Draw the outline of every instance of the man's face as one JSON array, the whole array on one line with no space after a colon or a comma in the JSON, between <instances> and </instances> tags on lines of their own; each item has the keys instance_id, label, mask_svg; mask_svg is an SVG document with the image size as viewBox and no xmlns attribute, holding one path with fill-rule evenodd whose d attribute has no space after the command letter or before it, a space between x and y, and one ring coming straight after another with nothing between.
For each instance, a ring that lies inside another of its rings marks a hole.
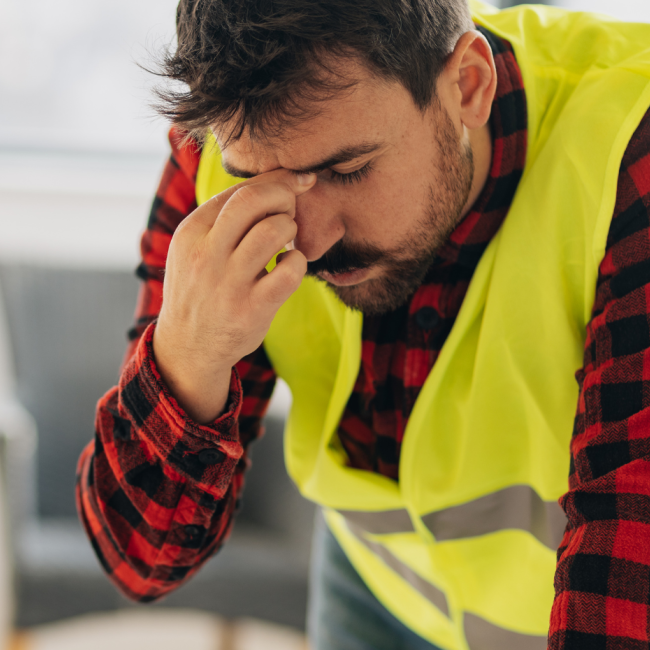
<instances>
[{"instance_id":1,"label":"man's face","mask_svg":"<svg viewBox=\"0 0 650 650\"><path fill-rule=\"evenodd\" d=\"M329 284L344 303L368 314L383 313L402 305L421 283L436 251L449 235L467 209L474 169L471 148L452 121L446 109L436 101L424 114L415 106L409 93L399 83L379 82L360 65L351 64L357 83L351 91L319 103L314 117L283 130L281 137L268 140L251 140L246 134L225 149L222 159L227 170L254 175L280 168L298 171L318 171L318 180L312 189L297 198L296 209L297 236L291 244L308 259L308 272Z\"/></svg>"}]
</instances>

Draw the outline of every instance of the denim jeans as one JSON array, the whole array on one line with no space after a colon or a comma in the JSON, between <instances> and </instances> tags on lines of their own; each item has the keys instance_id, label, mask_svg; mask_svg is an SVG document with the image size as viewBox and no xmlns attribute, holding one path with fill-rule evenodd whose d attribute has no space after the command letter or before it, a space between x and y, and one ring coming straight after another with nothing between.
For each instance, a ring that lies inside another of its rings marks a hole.
<instances>
[{"instance_id":1,"label":"denim jeans","mask_svg":"<svg viewBox=\"0 0 650 650\"><path fill-rule=\"evenodd\" d=\"M307 624L311 650L439 650L439 648L428 642L408 628L390 613L373 595L351 564L320 514L316 523L312 553L308 615Z\"/></svg>"}]
</instances>

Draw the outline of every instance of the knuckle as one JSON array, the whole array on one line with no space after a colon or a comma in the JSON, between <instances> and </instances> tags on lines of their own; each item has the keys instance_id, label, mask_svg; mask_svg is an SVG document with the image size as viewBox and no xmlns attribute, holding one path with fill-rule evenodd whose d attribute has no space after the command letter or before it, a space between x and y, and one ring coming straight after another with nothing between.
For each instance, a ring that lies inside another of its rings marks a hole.
<instances>
[{"instance_id":1,"label":"knuckle","mask_svg":"<svg viewBox=\"0 0 650 650\"><path fill-rule=\"evenodd\" d=\"M286 213L280 213L275 216L278 221L278 223L284 230L293 228L295 226L295 222L293 218Z\"/></svg>"},{"instance_id":2,"label":"knuckle","mask_svg":"<svg viewBox=\"0 0 650 650\"><path fill-rule=\"evenodd\" d=\"M295 264L287 264L282 267L277 267L281 273L283 284L295 285L299 284L305 274L301 265Z\"/></svg>"},{"instance_id":3,"label":"knuckle","mask_svg":"<svg viewBox=\"0 0 650 650\"><path fill-rule=\"evenodd\" d=\"M177 243L182 242L192 236L192 229L193 223L191 218L187 217L179 223L174 232L172 237L172 241Z\"/></svg>"},{"instance_id":4,"label":"knuckle","mask_svg":"<svg viewBox=\"0 0 650 650\"><path fill-rule=\"evenodd\" d=\"M292 267L287 269L286 269L284 274L285 276L285 280L286 284L293 286L299 283L302 276L298 272L297 270Z\"/></svg>"},{"instance_id":5,"label":"knuckle","mask_svg":"<svg viewBox=\"0 0 650 650\"><path fill-rule=\"evenodd\" d=\"M225 190L211 197L206 203L212 207L220 205L223 200L228 194L228 190Z\"/></svg>"},{"instance_id":6,"label":"knuckle","mask_svg":"<svg viewBox=\"0 0 650 650\"><path fill-rule=\"evenodd\" d=\"M258 184L253 184L249 185L246 185L238 189L235 194L239 202L246 206L253 206L258 203L264 194L264 190L262 186Z\"/></svg>"},{"instance_id":7,"label":"knuckle","mask_svg":"<svg viewBox=\"0 0 650 650\"><path fill-rule=\"evenodd\" d=\"M282 236L285 230L280 219L274 218L267 218L258 223L258 229L260 233L265 239L273 241Z\"/></svg>"}]
</instances>

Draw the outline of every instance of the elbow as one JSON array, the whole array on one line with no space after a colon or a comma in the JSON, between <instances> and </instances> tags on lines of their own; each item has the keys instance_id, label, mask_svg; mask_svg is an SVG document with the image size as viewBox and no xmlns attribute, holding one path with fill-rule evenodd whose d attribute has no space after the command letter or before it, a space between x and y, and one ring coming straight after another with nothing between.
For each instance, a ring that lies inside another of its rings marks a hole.
<instances>
[{"instance_id":1,"label":"elbow","mask_svg":"<svg viewBox=\"0 0 650 650\"><path fill-rule=\"evenodd\" d=\"M117 570L112 572L107 572L108 578L120 594L129 600L135 603L146 604L155 602L162 599L169 593L179 586L178 582L165 583L151 575L141 575L136 568L129 564L125 561L123 565L118 566ZM148 573L153 574L154 570Z\"/></svg>"}]
</instances>

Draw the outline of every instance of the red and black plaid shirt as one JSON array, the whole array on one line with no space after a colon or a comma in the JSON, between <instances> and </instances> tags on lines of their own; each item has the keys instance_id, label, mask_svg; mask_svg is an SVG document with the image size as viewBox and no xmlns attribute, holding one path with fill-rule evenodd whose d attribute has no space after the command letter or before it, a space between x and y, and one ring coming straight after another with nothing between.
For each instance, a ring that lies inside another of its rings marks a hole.
<instances>
[{"instance_id":1,"label":"red and black plaid shirt","mask_svg":"<svg viewBox=\"0 0 650 650\"><path fill-rule=\"evenodd\" d=\"M137 272L143 283L120 383L98 402L95 438L80 458L77 495L80 514L100 561L111 579L128 596L144 602L158 598L188 579L226 540L243 484L247 447L260 433L261 423L276 377L262 348L237 364L232 376L229 411L208 426L198 425L187 416L166 389L155 366L152 348L153 330L162 299L162 280L168 247L176 226L195 208L195 180L200 153L192 147L180 148L178 135L171 130L172 155L164 173L142 242L143 261ZM562 501L570 521L560 548L549 639L552 650L649 648L650 630L650 308L650 111L630 141L620 169L617 200L605 256L601 264L593 315L587 329L584 366L578 374L580 394L571 449L570 490ZM389 314L364 319L361 371L338 429L352 466L396 478L403 432L415 400L453 324L478 261L508 212L526 159L526 101L519 69L509 44L486 33L494 50L499 83L491 114L493 153L489 178L477 202L443 246L422 285L405 306Z\"/></svg>"}]
</instances>

